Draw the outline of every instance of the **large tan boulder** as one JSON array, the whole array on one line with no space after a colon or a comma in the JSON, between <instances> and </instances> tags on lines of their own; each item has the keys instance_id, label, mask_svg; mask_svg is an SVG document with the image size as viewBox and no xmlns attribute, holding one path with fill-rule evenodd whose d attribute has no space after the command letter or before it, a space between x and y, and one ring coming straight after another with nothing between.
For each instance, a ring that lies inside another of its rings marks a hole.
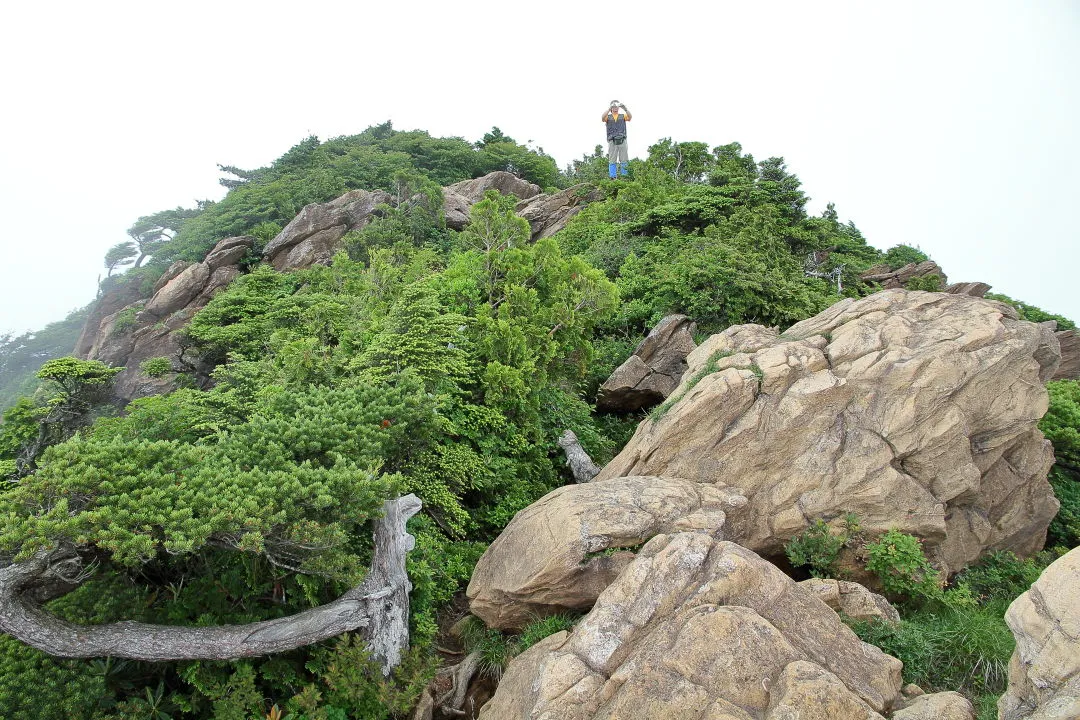
<instances>
[{"instance_id":1,"label":"large tan boulder","mask_svg":"<svg viewBox=\"0 0 1080 720\"><path fill-rule=\"evenodd\" d=\"M727 719L758 720L794 717L845 720L876 719L893 707L899 695L901 662L858 639L826 605L767 562L744 548L698 532L658 536L648 543L571 633L558 633L529 649L510 664L496 693L480 714L481 720L513 720L531 718L582 720L649 718L653 720Z\"/></svg>"},{"instance_id":2,"label":"large tan boulder","mask_svg":"<svg viewBox=\"0 0 1080 720\"><path fill-rule=\"evenodd\" d=\"M697 346L693 336L697 325L685 315L676 314L665 317L654 327L626 361L615 370L599 389L596 402L597 410L603 412L632 412L661 403L674 391L687 367L687 357Z\"/></svg>"},{"instance_id":3,"label":"large tan boulder","mask_svg":"<svg viewBox=\"0 0 1080 720\"><path fill-rule=\"evenodd\" d=\"M992 548L1027 555L1041 548L1058 504L1045 477L1054 455L1035 425L1049 406L1044 383L1055 373L1058 355L1057 341L1050 329L1019 320L1011 307L969 296L891 290L857 300L846 300L783 333L754 325L734 327L712 337L687 357L689 366L664 415L643 421L624 450L603 469L594 482L630 475L658 475L740 486L749 500L748 507L730 519L724 531L729 538L765 555L780 555L785 543L819 518L838 521L847 511L857 514L864 530L873 533L895 528L922 538L929 555L945 570L959 569Z\"/></svg>"},{"instance_id":4,"label":"large tan boulder","mask_svg":"<svg viewBox=\"0 0 1080 720\"><path fill-rule=\"evenodd\" d=\"M1005 618L1016 639L1016 648L1010 662L1008 688L997 704L999 720L1074 720L1080 717L1080 548L1075 548L1049 566L1031 588L1012 603Z\"/></svg>"},{"instance_id":5,"label":"large tan boulder","mask_svg":"<svg viewBox=\"0 0 1080 720\"><path fill-rule=\"evenodd\" d=\"M306 206L299 213L265 248L263 254L276 270L285 271L298 269L316 264L328 264L336 252L341 249L341 239L348 231L362 229L371 219L380 204L389 203L392 199L390 195L382 191L355 190L327 203L313 203Z\"/></svg>"},{"instance_id":6,"label":"large tan boulder","mask_svg":"<svg viewBox=\"0 0 1080 720\"><path fill-rule=\"evenodd\" d=\"M492 628L520 628L537 618L563 611L590 608L600 594L634 558L633 552L611 552L639 545L657 534L685 530L701 531L717 537L721 534L726 512L741 506L746 500L735 490L672 478L628 477L610 480L602 486L591 483L565 486L552 492L518 513L478 561L467 590L471 612Z\"/></svg>"},{"instance_id":7,"label":"large tan boulder","mask_svg":"<svg viewBox=\"0 0 1080 720\"><path fill-rule=\"evenodd\" d=\"M497 171L481 177L456 183L443 188L443 211L447 227L456 230L461 230L468 224L471 207L482 199L488 190L494 190L503 195L511 195L522 201L541 195L541 188L537 185L528 182L506 171Z\"/></svg>"}]
</instances>

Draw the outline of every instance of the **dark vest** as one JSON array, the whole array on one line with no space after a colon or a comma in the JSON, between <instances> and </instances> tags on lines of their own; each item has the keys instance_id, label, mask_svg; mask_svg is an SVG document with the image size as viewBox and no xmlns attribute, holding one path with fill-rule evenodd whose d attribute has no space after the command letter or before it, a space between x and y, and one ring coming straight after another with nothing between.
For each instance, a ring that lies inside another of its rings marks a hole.
<instances>
[{"instance_id":1,"label":"dark vest","mask_svg":"<svg viewBox=\"0 0 1080 720\"><path fill-rule=\"evenodd\" d=\"M626 113L620 113L617 121L609 111L606 121L607 140L612 140L627 137L626 124Z\"/></svg>"}]
</instances>

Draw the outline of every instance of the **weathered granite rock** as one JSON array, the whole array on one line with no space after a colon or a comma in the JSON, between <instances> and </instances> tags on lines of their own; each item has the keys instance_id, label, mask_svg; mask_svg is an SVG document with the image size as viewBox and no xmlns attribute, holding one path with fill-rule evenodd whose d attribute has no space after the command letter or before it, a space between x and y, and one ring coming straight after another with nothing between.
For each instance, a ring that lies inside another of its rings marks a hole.
<instances>
[{"instance_id":1,"label":"weathered granite rock","mask_svg":"<svg viewBox=\"0 0 1080 720\"><path fill-rule=\"evenodd\" d=\"M201 263L175 262L158 281L151 298L134 302L101 319L93 336L84 331L91 343L84 357L126 368L114 378L113 394L124 401L172 390L176 372L185 369L180 333L194 314L208 303L214 295L233 281L241 273L237 263L253 247L254 239L248 235L221 240ZM167 356L172 362L173 371L158 377L148 377L139 367L144 360Z\"/></svg>"},{"instance_id":2,"label":"weathered granite rock","mask_svg":"<svg viewBox=\"0 0 1080 720\"><path fill-rule=\"evenodd\" d=\"M200 294L210 278L211 271L208 265L204 263L196 263L187 266L179 273L153 294L144 307L142 312L156 319L164 318L187 306Z\"/></svg>"},{"instance_id":3,"label":"weathered granite rock","mask_svg":"<svg viewBox=\"0 0 1080 720\"><path fill-rule=\"evenodd\" d=\"M633 559L631 551L609 554L602 551L636 546L660 533L689 530L720 536L726 513L746 502L737 490L672 478L646 477L627 477L610 480L601 486L591 483L559 487L517 514L477 563L467 590L471 612L492 628L520 628L535 619L562 611L587 608Z\"/></svg>"},{"instance_id":4,"label":"weathered granite rock","mask_svg":"<svg viewBox=\"0 0 1080 720\"><path fill-rule=\"evenodd\" d=\"M955 294L966 295L974 297L984 297L986 293L990 290L992 286L986 283L980 282L964 282L952 284L945 288L944 292L951 294Z\"/></svg>"},{"instance_id":5,"label":"weathered granite rock","mask_svg":"<svg viewBox=\"0 0 1080 720\"><path fill-rule=\"evenodd\" d=\"M253 245L253 239L249 236L238 236L220 241L203 260L212 273L226 266L236 266L240 261L251 249Z\"/></svg>"},{"instance_id":6,"label":"weathered granite rock","mask_svg":"<svg viewBox=\"0 0 1080 720\"><path fill-rule=\"evenodd\" d=\"M444 190L462 196L472 204L479 202L488 190L496 190L502 195L512 195L521 200L525 200L541 194L541 188L537 185L522 179L511 173L504 171L496 171L478 178L463 181L447 186Z\"/></svg>"},{"instance_id":7,"label":"weathered granite rock","mask_svg":"<svg viewBox=\"0 0 1080 720\"><path fill-rule=\"evenodd\" d=\"M894 271L886 265L879 265L871 268L859 276L863 281L877 283L884 289L892 289L903 288L911 279L935 275L940 277L940 287L945 288L948 284L947 277L937 263L927 260L917 264L910 263Z\"/></svg>"},{"instance_id":8,"label":"weathered granite rock","mask_svg":"<svg viewBox=\"0 0 1080 720\"><path fill-rule=\"evenodd\" d=\"M970 701L958 692L942 692L931 694L924 694L908 701L891 715L891 720L975 720L975 711Z\"/></svg>"},{"instance_id":9,"label":"weathered granite rock","mask_svg":"<svg viewBox=\"0 0 1080 720\"><path fill-rule=\"evenodd\" d=\"M392 197L383 191L354 190L328 203L315 203L305 206L300 212L265 248L264 257L279 271L294 270L316 264L327 264L340 248L340 241L346 232L361 229L368 223L380 204L391 203Z\"/></svg>"},{"instance_id":10,"label":"weathered granite rock","mask_svg":"<svg viewBox=\"0 0 1080 720\"><path fill-rule=\"evenodd\" d=\"M1054 333L1059 343L1061 355L1061 362L1052 380L1073 380L1080 379L1080 337L1075 330L1067 330Z\"/></svg>"},{"instance_id":11,"label":"weathered granite rock","mask_svg":"<svg viewBox=\"0 0 1080 720\"><path fill-rule=\"evenodd\" d=\"M584 184L579 184L551 195L544 194L523 200L516 205L516 213L530 223L532 241L552 236L565 227L569 220L581 211L587 204L601 199L602 195L599 190Z\"/></svg>"},{"instance_id":12,"label":"weathered granite rock","mask_svg":"<svg viewBox=\"0 0 1080 720\"><path fill-rule=\"evenodd\" d=\"M685 315L676 314L664 317L638 346L630 357L612 373L599 389L596 404L597 410L603 412L631 412L661 403L674 391L687 367L686 357L697 347L693 337L697 325Z\"/></svg>"},{"instance_id":13,"label":"weathered granite rock","mask_svg":"<svg viewBox=\"0 0 1080 720\"><path fill-rule=\"evenodd\" d=\"M899 623L900 617L896 609L882 596L872 592L858 583L831 579L813 578L799 582L800 585L813 593L830 607L856 620L878 620L890 623Z\"/></svg>"},{"instance_id":14,"label":"weathered granite rock","mask_svg":"<svg viewBox=\"0 0 1080 720\"><path fill-rule=\"evenodd\" d=\"M460 182L443 188L443 208L445 220L448 227L455 230L462 230L469 223L469 213L472 205L480 201L488 190L495 190L504 195L511 195L519 199L516 209L517 214L529 222L533 241L553 235L564 227L568 221L590 202L600 199L599 191L586 185L578 185L551 195L543 194L539 186L527 182L507 172L498 171L476 179Z\"/></svg>"},{"instance_id":15,"label":"weathered granite rock","mask_svg":"<svg viewBox=\"0 0 1080 720\"><path fill-rule=\"evenodd\" d=\"M481 720L544 718L564 720L610 720L633 718L656 720L716 719L771 720L794 717L787 711L797 708L801 717L840 720L878 718L894 706L899 694L901 662L858 639L827 606L772 565L742 547L697 532L654 537L598 599L593 609L570 634L563 632L544 639L511 662L493 699L481 710Z\"/></svg>"},{"instance_id":16,"label":"weathered granite rock","mask_svg":"<svg viewBox=\"0 0 1080 720\"><path fill-rule=\"evenodd\" d=\"M853 511L870 534L895 528L922 538L930 557L948 572L963 567L991 548L1027 555L1042 548L1047 526L1059 506L1046 479L1053 452L1035 425L1049 406L1044 384L1057 368L1058 344L1050 329L1018 320L1014 310L998 303L960 295L890 290L858 300L846 300L780 335L761 326L737 326L714 336L688 356L688 367L670 408L661 418L644 420L627 446L593 482L629 475L657 475L738 485L750 499L747 507L727 522L726 536L764 555L780 555L786 542L819 518L833 520ZM711 360L716 372L705 372Z\"/></svg>"},{"instance_id":17,"label":"weathered granite rock","mask_svg":"<svg viewBox=\"0 0 1080 720\"><path fill-rule=\"evenodd\" d=\"M485 193L489 190L495 190L504 195L512 195L520 200L524 200L540 195L541 188L506 171L496 171L482 177L453 184L443 188L443 209L447 227L456 230L461 230L469 223L469 211L473 205L483 199Z\"/></svg>"},{"instance_id":18,"label":"weathered granite rock","mask_svg":"<svg viewBox=\"0 0 1080 720\"><path fill-rule=\"evenodd\" d=\"M1008 688L998 702L998 716L1000 720L1063 720L1080 718L1080 548L1075 548L1047 568L1029 590L1016 599L1009 608L1005 618L1016 639L1016 648L1010 662Z\"/></svg>"}]
</instances>

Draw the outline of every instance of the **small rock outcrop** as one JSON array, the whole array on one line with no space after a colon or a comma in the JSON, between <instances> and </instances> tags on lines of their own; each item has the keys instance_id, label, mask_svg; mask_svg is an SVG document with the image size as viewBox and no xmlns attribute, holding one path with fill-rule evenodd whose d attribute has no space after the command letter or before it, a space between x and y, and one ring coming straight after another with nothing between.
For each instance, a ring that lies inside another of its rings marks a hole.
<instances>
[{"instance_id":1,"label":"small rock outcrop","mask_svg":"<svg viewBox=\"0 0 1080 720\"><path fill-rule=\"evenodd\" d=\"M609 552L639 545L659 533L693 530L720 536L726 513L746 502L736 490L671 478L647 477L627 477L609 480L601 485L591 483L565 486L555 490L518 513L478 561L467 590L471 612L491 627L505 629L520 628L538 617L591 607L601 593L635 557L631 552Z\"/></svg>"},{"instance_id":2,"label":"small rock outcrop","mask_svg":"<svg viewBox=\"0 0 1080 720\"><path fill-rule=\"evenodd\" d=\"M569 220L577 214L589 203L601 199L602 195L599 190L588 185L579 184L551 195L543 194L520 201L515 208L517 214L530 222L531 238L534 241L552 236L565 227Z\"/></svg>"},{"instance_id":3,"label":"small rock outcrop","mask_svg":"<svg viewBox=\"0 0 1080 720\"><path fill-rule=\"evenodd\" d=\"M612 720L632 717L656 720L778 720L797 716L803 720L878 720L897 703L901 682L901 662L859 640L831 609L768 562L742 547L697 532L657 536L645 546L571 633L562 632L547 638L512 660L494 697L480 712L481 720L548 718L563 720Z\"/></svg>"},{"instance_id":4,"label":"small rock outcrop","mask_svg":"<svg viewBox=\"0 0 1080 720\"><path fill-rule=\"evenodd\" d=\"M1049 328L1020 320L1009 306L968 296L891 289L859 300L846 300L783 333L755 325L736 326L710 338L688 357L688 368L667 412L658 418L644 420L627 446L593 481L632 475L656 475L740 486L750 501L725 527L726 537L767 556L782 554L784 544L820 517L830 521L853 511L869 533L895 528L922 538L929 556L945 571L956 571L989 550L1000 549L1028 555L1042 548L1047 526L1059 507L1046 478L1053 452L1035 425L1049 407L1045 384L1058 368L1058 342Z\"/></svg>"},{"instance_id":5,"label":"small rock outcrop","mask_svg":"<svg viewBox=\"0 0 1080 720\"><path fill-rule=\"evenodd\" d=\"M863 586L854 582L831 579L812 578L798 583L807 589L833 609L853 619L867 621L875 620L895 624L900 622L899 612L882 596L872 592Z\"/></svg>"},{"instance_id":6,"label":"small rock outcrop","mask_svg":"<svg viewBox=\"0 0 1080 720\"><path fill-rule=\"evenodd\" d=\"M943 290L950 294L957 294L983 298L992 286L986 283L980 282L965 282L951 284Z\"/></svg>"},{"instance_id":7,"label":"small rock outcrop","mask_svg":"<svg viewBox=\"0 0 1080 720\"><path fill-rule=\"evenodd\" d=\"M998 716L1000 720L1062 720L1080 718L1080 548L1075 548L1049 566L1031 588L1012 603L1005 618L1016 639L1016 648L1010 662L1008 688L998 702Z\"/></svg>"},{"instance_id":8,"label":"small rock outcrop","mask_svg":"<svg viewBox=\"0 0 1080 720\"><path fill-rule=\"evenodd\" d=\"M622 365L618 367L599 389L596 404L597 411L627 413L660 404L674 391L687 367L686 357L697 348L693 335L696 330L696 324L686 316L676 314L663 318Z\"/></svg>"},{"instance_id":9,"label":"small rock outcrop","mask_svg":"<svg viewBox=\"0 0 1080 720\"><path fill-rule=\"evenodd\" d=\"M495 190L504 195L512 195L523 201L541 195L541 188L506 171L497 171L479 178L459 182L443 188L443 209L447 227L456 230L462 230L469 222L469 215L471 207L482 199L488 190Z\"/></svg>"},{"instance_id":10,"label":"small rock outcrop","mask_svg":"<svg viewBox=\"0 0 1080 720\"><path fill-rule=\"evenodd\" d=\"M167 391L173 387L175 372L185 369L190 359L184 359L179 330L185 327L192 316L209 302L213 295L232 282L240 273L239 262L253 246L254 239L248 235L221 240L201 263L179 262L173 264L157 282L149 299L135 301L101 318L91 332L89 320L80 340L79 356L126 368L114 379L113 392L117 398L126 401ZM172 362L172 371L151 378L140 369L140 364L147 359L166 357Z\"/></svg>"},{"instance_id":11,"label":"small rock outcrop","mask_svg":"<svg viewBox=\"0 0 1080 720\"><path fill-rule=\"evenodd\" d=\"M1080 337L1075 329L1055 332L1059 343L1061 355L1061 362L1052 380L1075 380L1080 379Z\"/></svg>"},{"instance_id":12,"label":"small rock outcrop","mask_svg":"<svg viewBox=\"0 0 1080 720\"><path fill-rule=\"evenodd\" d=\"M336 252L341 249L341 240L347 231L362 229L370 220L380 204L390 203L392 197L383 191L354 190L328 203L315 203L305 206L300 212L264 249L264 256L278 272L298 269L316 264L328 264Z\"/></svg>"},{"instance_id":13,"label":"small rock outcrop","mask_svg":"<svg viewBox=\"0 0 1080 720\"><path fill-rule=\"evenodd\" d=\"M940 287L944 288L948 285L947 277L938 264L931 260L927 260L919 263L910 263L898 269L894 270L887 265L879 265L871 268L859 276L862 280L880 285L882 289L893 289L902 288L912 279L936 275L940 278Z\"/></svg>"}]
</instances>

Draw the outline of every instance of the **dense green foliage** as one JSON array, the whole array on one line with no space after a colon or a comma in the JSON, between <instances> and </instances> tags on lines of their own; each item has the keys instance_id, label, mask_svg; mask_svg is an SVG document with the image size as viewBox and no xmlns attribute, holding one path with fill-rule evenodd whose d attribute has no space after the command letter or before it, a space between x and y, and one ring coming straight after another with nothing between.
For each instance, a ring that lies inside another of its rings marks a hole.
<instances>
[{"instance_id":1,"label":"dense green foliage","mask_svg":"<svg viewBox=\"0 0 1080 720\"><path fill-rule=\"evenodd\" d=\"M76 543L95 564L95 576L49 608L72 621L98 623L127 619L182 625L234 623L284 616L331 599L360 578L370 558L370 521L388 496L413 491L425 507L408 525L417 542L410 555L412 652L392 678L383 679L354 635L273 657L230 663L67 662L49 658L5 638L0 645L0 714L13 717L247 719L290 715L296 720L403 717L438 662L433 648L482 551L518 510L570 479L555 439L572 429L595 460L603 464L625 443L640 417L596 416L591 410L596 388L662 316L676 311L692 316L706 334L743 321L788 326L846 297L873 291L857 275L873 265L925 260L921 251L903 245L882 254L831 206L818 218L807 215L807 198L781 157L757 161L739 146L663 140L631 164L632 180L609 181L601 148L559 173L552 160L493 129L477 142L394 130L388 122L349 137L304 140L266 169L223 167L229 192L222 201L154 213L137 219L115 263L135 265L103 286L148 291L171 260L198 260L219 238L247 232L266 244L308 203L328 201L352 189L385 189L393 199L367 227L349 234L333 263L283 275L260 263L256 252L242 262L245 272L190 320L186 340L208 374L182 377L181 390L132 402L120 414L101 404L111 370L66 357L40 370L41 390L10 404L0 429L0 474L24 476L0 492L0 552L18 557L60 540ZM870 557L895 592L918 595L900 629L866 629L912 658L948 657L1001 659L1000 618L975 614L968 600L1029 578L1031 568L1005 560L968 573L964 591L940 590L918 547L899 537L879 539ZM534 242L510 200L491 193L472 208L471 224L461 233L446 229L439 187L499 168L551 189L581 182L580 195L600 194L555 237ZM1076 537L1080 497L1067 465L1076 461L1077 396L1069 384L1052 389L1052 407L1043 426L1060 454L1054 482L1064 505L1053 534ZM473 626L465 640L495 676L512 656L575 620L558 616L537 622L515 637ZM855 517L836 533L817 524L788 549L792 561L824 576L835 572L838 554L859 535ZM47 331L0 344L1 377L24 373ZM929 686L961 683L975 693L998 685L959 676L926 680ZM182 368L167 357L143 362L147 375L166 375ZM964 624L977 649L966 650L950 628ZM133 310L115 323L122 333L136 324Z\"/></svg>"},{"instance_id":2,"label":"dense green foliage","mask_svg":"<svg viewBox=\"0 0 1080 720\"><path fill-rule=\"evenodd\" d=\"M1039 425L1040 429L1053 444L1056 460L1049 479L1061 506L1049 529L1048 543L1071 548L1080 545L1080 381L1054 381L1048 384L1050 399L1049 409Z\"/></svg>"},{"instance_id":3,"label":"dense green foliage","mask_svg":"<svg viewBox=\"0 0 1080 720\"><path fill-rule=\"evenodd\" d=\"M221 180L231 190L221 202L204 202L194 211L183 211L166 227L176 234L153 249L152 264L166 264L176 259L200 260L218 239L243 234L256 234L256 229L271 223L283 228L306 204L327 202L353 189L398 191L400 174L420 174L440 187L498 170L507 170L544 187L553 187L560 181L556 163L541 150L531 150L502 135L496 127L485 139L473 144L459 138L436 138L423 131L396 131L389 122L371 127L357 135L334 138L323 142L312 136L299 143L270 166L251 171L223 165L221 169L237 178Z\"/></svg>"}]
</instances>

